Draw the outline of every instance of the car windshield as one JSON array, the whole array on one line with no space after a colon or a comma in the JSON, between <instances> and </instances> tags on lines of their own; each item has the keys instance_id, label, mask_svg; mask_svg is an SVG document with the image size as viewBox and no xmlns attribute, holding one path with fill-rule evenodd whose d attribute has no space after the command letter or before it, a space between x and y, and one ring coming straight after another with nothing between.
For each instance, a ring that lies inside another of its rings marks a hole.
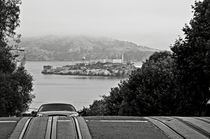
<instances>
[{"instance_id":1,"label":"car windshield","mask_svg":"<svg viewBox=\"0 0 210 139\"><path fill-rule=\"evenodd\" d=\"M39 109L38 111L40 112L47 111L76 111L74 107L72 105L66 104L44 104L46 105L42 105Z\"/></svg>"}]
</instances>

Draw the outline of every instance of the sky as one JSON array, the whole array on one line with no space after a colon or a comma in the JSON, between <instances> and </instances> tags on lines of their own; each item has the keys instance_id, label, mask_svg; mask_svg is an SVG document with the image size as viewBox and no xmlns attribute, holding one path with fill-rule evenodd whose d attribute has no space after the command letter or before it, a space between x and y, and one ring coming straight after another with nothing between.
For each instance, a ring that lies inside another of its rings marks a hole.
<instances>
[{"instance_id":1,"label":"sky","mask_svg":"<svg viewBox=\"0 0 210 139\"><path fill-rule=\"evenodd\" d=\"M24 37L55 35L67 36L70 35L81 36L106 37L121 40L130 41L141 45L163 50L168 50L178 37L183 35L182 30L185 24L189 22L193 15L191 5L194 5L194 0L22 0L20 20L21 20L21 25L18 31Z\"/></svg>"}]
</instances>

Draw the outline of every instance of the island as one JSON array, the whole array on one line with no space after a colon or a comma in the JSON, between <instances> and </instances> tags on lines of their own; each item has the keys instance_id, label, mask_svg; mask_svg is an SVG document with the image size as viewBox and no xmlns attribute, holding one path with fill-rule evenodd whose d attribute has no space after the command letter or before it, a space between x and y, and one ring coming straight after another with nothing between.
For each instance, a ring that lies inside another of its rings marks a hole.
<instances>
[{"instance_id":1,"label":"island","mask_svg":"<svg viewBox=\"0 0 210 139\"><path fill-rule=\"evenodd\" d=\"M131 73L132 71L136 69L136 67L131 63L118 63L104 62L106 63L101 62L97 62L95 63L77 63L73 65L67 65L60 67L54 67L50 65L47 65L43 66L43 69L42 74L49 74L68 75L74 75L91 76L104 76L123 77L128 77Z\"/></svg>"}]
</instances>

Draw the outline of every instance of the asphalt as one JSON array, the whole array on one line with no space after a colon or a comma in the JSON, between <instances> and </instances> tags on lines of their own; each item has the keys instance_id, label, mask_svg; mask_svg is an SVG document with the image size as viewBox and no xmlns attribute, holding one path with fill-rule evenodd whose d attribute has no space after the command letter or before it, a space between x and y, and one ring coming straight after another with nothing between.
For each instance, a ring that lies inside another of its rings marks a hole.
<instances>
[{"instance_id":1,"label":"asphalt","mask_svg":"<svg viewBox=\"0 0 210 139\"><path fill-rule=\"evenodd\" d=\"M4 118L0 118L0 139L4 139L8 138L13 131L15 127L17 124L17 123L20 119L21 118L4 117L6 118L2 117Z\"/></svg>"},{"instance_id":2,"label":"asphalt","mask_svg":"<svg viewBox=\"0 0 210 139\"><path fill-rule=\"evenodd\" d=\"M47 122L48 118L47 117L39 118L41 117L36 117L32 119L25 133L24 138L25 139L43 139L45 136L45 132L47 129Z\"/></svg>"},{"instance_id":3,"label":"asphalt","mask_svg":"<svg viewBox=\"0 0 210 139\"><path fill-rule=\"evenodd\" d=\"M8 139L6 138L15 139L79 139L140 139L138 138L147 139L206 139L210 139L210 117L167 117L163 116L147 117L105 116L78 117L72 117L55 116L51 117L24 117L20 118L10 117L0 118L0 139Z\"/></svg>"},{"instance_id":4,"label":"asphalt","mask_svg":"<svg viewBox=\"0 0 210 139\"><path fill-rule=\"evenodd\" d=\"M68 119L69 118L64 117L63 118L59 118L58 122L57 123L57 138L66 139L73 139L77 138L77 137L73 121Z\"/></svg>"},{"instance_id":5,"label":"asphalt","mask_svg":"<svg viewBox=\"0 0 210 139\"><path fill-rule=\"evenodd\" d=\"M150 121L155 124L154 121L158 121L158 122L162 123L162 125L161 127L160 125L156 124L156 127L157 125L160 129L164 129L163 128L162 126L164 126L168 128L168 130L171 130L171 133L167 132L169 131L163 130L165 133L165 134L171 137L171 135L176 136L179 138L194 139L206 139L210 137L206 136L203 134L195 130L191 127L182 121L181 120L186 118L187 117L183 117L179 119L175 117L150 117ZM196 126L198 125L193 125Z\"/></svg>"},{"instance_id":6,"label":"asphalt","mask_svg":"<svg viewBox=\"0 0 210 139\"><path fill-rule=\"evenodd\" d=\"M91 117L85 117L88 126L93 139L107 139L105 138L114 139L125 139L127 138L132 139L136 139L140 138L145 139L163 139L167 138L174 139L210 139L210 117L166 117L162 116L150 117L122 117L110 116L106 117L95 116Z\"/></svg>"},{"instance_id":7,"label":"asphalt","mask_svg":"<svg viewBox=\"0 0 210 139\"><path fill-rule=\"evenodd\" d=\"M49 117L27 117L19 118L19 121L15 122L17 124L13 126L12 126L8 124L7 129L11 128L12 129L8 130L6 136L4 132L0 132L1 139L8 139L6 138L15 139L91 139L91 134L90 136L89 130L84 119L81 117L72 117L56 116L53 116ZM2 121L5 119L0 118L0 125L3 127L1 128L5 127L5 122ZM7 118L11 121L13 119Z\"/></svg>"},{"instance_id":8,"label":"asphalt","mask_svg":"<svg viewBox=\"0 0 210 139\"><path fill-rule=\"evenodd\" d=\"M158 128L146 119L141 117L87 117L85 118L89 128L91 134L93 139L141 139L139 138L146 139L168 139L168 135L167 137L164 132Z\"/></svg>"}]
</instances>

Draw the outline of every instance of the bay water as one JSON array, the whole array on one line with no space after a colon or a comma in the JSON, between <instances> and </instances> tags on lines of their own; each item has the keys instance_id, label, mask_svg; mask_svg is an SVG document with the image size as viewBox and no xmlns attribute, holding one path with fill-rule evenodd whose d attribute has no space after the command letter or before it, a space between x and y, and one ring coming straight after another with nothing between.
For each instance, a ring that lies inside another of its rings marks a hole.
<instances>
[{"instance_id":1,"label":"bay water","mask_svg":"<svg viewBox=\"0 0 210 139\"><path fill-rule=\"evenodd\" d=\"M50 65L55 67L60 66L68 65L69 64L73 64L73 62L63 61L31 61L27 61L25 67L29 73L33 76L33 92L32 92L35 96L35 97L30 105L30 107L29 111L31 111L37 108L42 104L46 103L57 102L69 103L75 106L78 111L84 107L88 107L94 100L101 99L101 96L106 95L108 95L112 87L116 87L121 80L123 80L124 79L109 77L87 76L83 76L61 75L45 75L41 73L42 70L44 65Z\"/></svg>"}]
</instances>

